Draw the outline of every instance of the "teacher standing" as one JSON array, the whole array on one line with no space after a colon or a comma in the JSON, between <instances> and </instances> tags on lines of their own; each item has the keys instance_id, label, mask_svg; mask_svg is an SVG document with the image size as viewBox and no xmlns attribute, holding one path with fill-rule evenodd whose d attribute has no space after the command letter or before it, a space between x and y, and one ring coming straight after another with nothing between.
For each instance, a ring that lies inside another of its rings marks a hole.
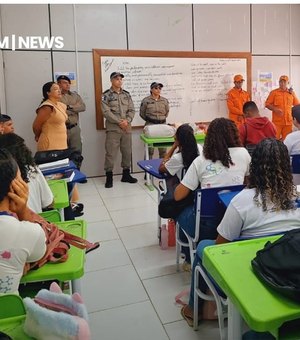
<instances>
[{"instance_id":1,"label":"teacher standing","mask_svg":"<svg viewBox=\"0 0 300 340\"><path fill-rule=\"evenodd\" d=\"M37 115L33 123L33 130L37 144L37 151L60 150L64 150L68 148L67 143L67 133L65 124L68 117L66 111L66 105L60 102L61 96L61 91L59 85L54 82L48 82L43 85L42 91L43 95L43 100L36 111Z\"/></svg>"},{"instance_id":2,"label":"teacher standing","mask_svg":"<svg viewBox=\"0 0 300 340\"><path fill-rule=\"evenodd\" d=\"M163 84L157 82L153 82L150 86L150 95L142 100L140 108L140 117L146 122L145 125L161 124L165 124L169 111L169 104L168 100L160 95ZM159 157L162 158L166 155L166 148L159 148ZM154 151L154 147L149 148L149 159L153 158Z\"/></svg>"}]
</instances>

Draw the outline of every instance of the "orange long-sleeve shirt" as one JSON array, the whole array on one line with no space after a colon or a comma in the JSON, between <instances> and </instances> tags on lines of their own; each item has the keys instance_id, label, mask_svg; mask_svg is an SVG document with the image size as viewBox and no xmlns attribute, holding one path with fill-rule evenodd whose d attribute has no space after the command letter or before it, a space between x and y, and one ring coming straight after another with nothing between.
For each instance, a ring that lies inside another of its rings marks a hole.
<instances>
[{"instance_id":1,"label":"orange long-sleeve shirt","mask_svg":"<svg viewBox=\"0 0 300 340\"><path fill-rule=\"evenodd\" d=\"M243 119L242 120L243 112L243 106L245 102L250 101L250 96L248 92L241 89L238 89L234 87L227 94L227 104L229 116L229 119L233 120L238 126L242 123Z\"/></svg>"},{"instance_id":2,"label":"orange long-sleeve shirt","mask_svg":"<svg viewBox=\"0 0 300 340\"><path fill-rule=\"evenodd\" d=\"M292 116L291 112L292 106L297 105L300 103L298 99L293 91L291 93L287 90L283 90L279 88L276 89L271 91L265 103L266 108L269 105L275 106L283 111L283 115L281 115L273 111L272 112L272 121L274 124L281 125L292 125Z\"/></svg>"}]
</instances>

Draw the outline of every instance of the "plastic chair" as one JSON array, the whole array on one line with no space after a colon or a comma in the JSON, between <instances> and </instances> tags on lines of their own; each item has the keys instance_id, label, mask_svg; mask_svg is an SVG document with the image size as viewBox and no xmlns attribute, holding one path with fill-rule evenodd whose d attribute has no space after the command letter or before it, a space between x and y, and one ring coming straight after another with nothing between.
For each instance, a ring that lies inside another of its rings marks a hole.
<instances>
[{"instance_id":1,"label":"plastic chair","mask_svg":"<svg viewBox=\"0 0 300 340\"><path fill-rule=\"evenodd\" d=\"M23 326L25 319L26 315L26 311L21 297L17 295L11 294L5 294L0 296L0 331L1 331L8 335L13 339L23 339L21 340L33 339L25 334L23 330Z\"/></svg>"},{"instance_id":2,"label":"plastic chair","mask_svg":"<svg viewBox=\"0 0 300 340\"><path fill-rule=\"evenodd\" d=\"M300 174L300 155L291 155L291 159L292 171L293 174Z\"/></svg>"},{"instance_id":3,"label":"plastic chair","mask_svg":"<svg viewBox=\"0 0 300 340\"><path fill-rule=\"evenodd\" d=\"M220 204L220 200L218 194L222 192L239 191L243 190L245 186L243 185L233 185L231 186L227 186L210 188L198 189L195 195L195 209L196 213L195 226L195 234L194 238L189 235L182 229L188 240L188 242L184 242L180 240L179 235L180 226L176 222L176 258L177 270L179 270L179 261L181 250L181 246L189 247L190 253L191 263L193 263L195 251L199 240L200 234L200 230L201 218L213 218L220 221L225 212L225 207Z\"/></svg>"},{"instance_id":4,"label":"plastic chair","mask_svg":"<svg viewBox=\"0 0 300 340\"><path fill-rule=\"evenodd\" d=\"M216 301L218 319L220 336L220 340L226 340L227 336L224 322L228 315L227 307L228 305L228 299L210 277L203 266L199 264L195 267L194 284L194 307L193 324L194 330L198 330L198 299L200 298L204 300L211 301ZM212 294L210 295L201 291L198 286L199 279L199 275L201 275L205 281L208 287Z\"/></svg>"},{"instance_id":5,"label":"plastic chair","mask_svg":"<svg viewBox=\"0 0 300 340\"><path fill-rule=\"evenodd\" d=\"M55 210L51 210L43 212L39 214L41 216L46 220L50 222L60 222L61 220L61 216L59 212L60 211L53 209Z\"/></svg>"}]
</instances>

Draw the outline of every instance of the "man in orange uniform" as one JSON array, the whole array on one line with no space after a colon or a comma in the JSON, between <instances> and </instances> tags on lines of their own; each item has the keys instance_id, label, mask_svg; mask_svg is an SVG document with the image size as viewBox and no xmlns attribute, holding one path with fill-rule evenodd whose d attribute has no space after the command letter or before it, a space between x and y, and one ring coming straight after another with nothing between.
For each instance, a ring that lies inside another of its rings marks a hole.
<instances>
[{"instance_id":1,"label":"man in orange uniform","mask_svg":"<svg viewBox=\"0 0 300 340\"><path fill-rule=\"evenodd\" d=\"M234 78L234 85L235 85L227 94L227 105L229 113L229 119L233 120L236 124L238 128L244 122L243 111L243 105L248 101L250 101L250 96L248 92L243 90L242 87L244 80L242 75L235 75Z\"/></svg>"},{"instance_id":2,"label":"man in orange uniform","mask_svg":"<svg viewBox=\"0 0 300 340\"><path fill-rule=\"evenodd\" d=\"M291 112L292 106L299 104L299 101L291 87L289 90L287 86L289 82L288 76L282 75L279 80L279 88L276 89L270 92L265 104L266 108L272 111L272 121L277 129L276 138L279 139L284 140L287 135L292 131L293 120Z\"/></svg>"}]
</instances>

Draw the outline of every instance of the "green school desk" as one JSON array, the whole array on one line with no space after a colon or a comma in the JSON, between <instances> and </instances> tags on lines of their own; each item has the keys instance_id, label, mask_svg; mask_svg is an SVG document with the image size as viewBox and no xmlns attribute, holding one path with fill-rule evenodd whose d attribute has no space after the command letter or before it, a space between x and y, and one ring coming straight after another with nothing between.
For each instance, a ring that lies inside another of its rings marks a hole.
<instances>
[{"instance_id":1,"label":"green school desk","mask_svg":"<svg viewBox=\"0 0 300 340\"><path fill-rule=\"evenodd\" d=\"M69 256L66 262L53 264L48 263L36 270L32 270L22 277L21 283L37 282L51 280L67 281L71 281L72 287L73 292L80 292L80 283L78 279L83 276L84 272L85 252L84 250L72 246L68 252ZM83 238L86 238L86 222L82 220L73 220L71 221L59 222L55 223L62 229L70 233Z\"/></svg>"},{"instance_id":2,"label":"green school desk","mask_svg":"<svg viewBox=\"0 0 300 340\"><path fill-rule=\"evenodd\" d=\"M173 145L174 141L174 137L153 138L150 138L146 137L143 133L142 135L141 133L140 138L144 143L145 149L145 160L149 160L149 148L152 147L169 147ZM205 134L195 134L195 138L198 144L204 144ZM150 182L150 177L148 173L146 173L146 183L147 187L151 190L154 190Z\"/></svg>"},{"instance_id":3,"label":"green school desk","mask_svg":"<svg viewBox=\"0 0 300 340\"><path fill-rule=\"evenodd\" d=\"M211 246L204 249L203 265L229 298L228 313L228 339L232 339L237 340L241 339L241 316L252 330L259 332L263 332L268 331L278 338L279 327L286 321L293 320L300 318L300 304L293 301L280 295L263 284L256 276L252 270L251 261L255 256L257 251L263 248L267 241L274 241L280 237L280 235L235 242L215 246Z\"/></svg>"},{"instance_id":4,"label":"green school desk","mask_svg":"<svg viewBox=\"0 0 300 340\"><path fill-rule=\"evenodd\" d=\"M65 180L48 180L48 184L54 196L54 208L55 208L59 209L62 221L63 219L64 221L64 217L63 208L69 207L68 206L70 205L69 198L67 183Z\"/></svg>"},{"instance_id":5,"label":"green school desk","mask_svg":"<svg viewBox=\"0 0 300 340\"><path fill-rule=\"evenodd\" d=\"M66 207L69 206L69 198L68 193L67 182L64 180L50 180L49 179L48 184L54 196L54 207L58 209L61 209Z\"/></svg>"}]
</instances>

